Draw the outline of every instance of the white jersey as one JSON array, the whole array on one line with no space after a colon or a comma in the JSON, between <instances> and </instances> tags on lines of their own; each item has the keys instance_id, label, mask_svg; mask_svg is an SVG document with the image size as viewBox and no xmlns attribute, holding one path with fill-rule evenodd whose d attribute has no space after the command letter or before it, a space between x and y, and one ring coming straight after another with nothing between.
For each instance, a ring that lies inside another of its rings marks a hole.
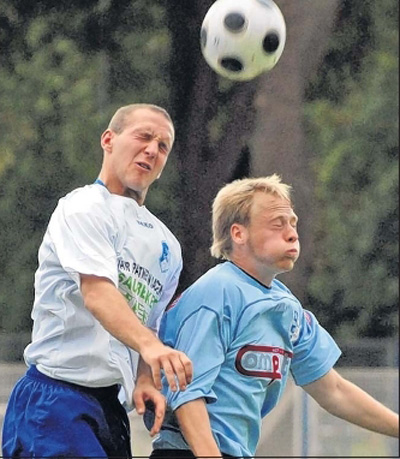
<instances>
[{"instance_id":1,"label":"white jersey","mask_svg":"<svg viewBox=\"0 0 400 459\"><path fill-rule=\"evenodd\" d=\"M125 391L125 401L128 408L132 408L132 394L137 367L138 354L110 335L84 305L80 287L80 273L108 278L118 288L141 321L153 330L157 331L162 313L176 289L182 267L181 249L177 240L164 224L143 206L139 206L134 199L112 194L101 184L93 184L75 190L60 200L51 218L39 251L39 266L35 276L35 299L32 313L33 325L32 341L25 350L24 357L27 365L36 365L39 371L53 378L89 387L103 387L121 383Z\"/></svg>"}]
</instances>

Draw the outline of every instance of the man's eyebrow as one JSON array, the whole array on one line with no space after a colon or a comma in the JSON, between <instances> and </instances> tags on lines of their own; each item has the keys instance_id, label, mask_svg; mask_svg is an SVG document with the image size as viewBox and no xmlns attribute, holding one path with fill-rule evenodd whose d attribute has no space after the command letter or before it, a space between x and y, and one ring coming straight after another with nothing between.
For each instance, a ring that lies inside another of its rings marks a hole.
<instances>
[{"instance_id":1,"label":"man's eyebrow","mask_svg":"<svg viewBox=\"0 0 400 459\"><path fill-rule=\"evenodd\" d=\"M298 221L298 216L295 214L289 214L289 215L285 212L281 212L277 211L276 213L270 216L270 220L283 219L295 220Z\"/></svg>"},{"instance_id":2,"label":"man's eyebrow","mask_svg":"<svg viewBox=\"0 0 400 459\"><path fill-rule=\"evenodd\" d=\"M145 131L149 132L153 130L149 127L143 126L136 126L138 127L133 127L133 131Z\"/></svg>"},{"instance_id":3,"label":"man's eyebrow","mask_svg":"<svg viewBox=\"0 0 400 459\"><path fill-rule=\"evenodd\" d=\"M155 135L155 132L153 128L149 126L149 127L144 126L142 127L139 126L132 129L132 132L138 132L149 133L153 135ZM173 141L173 135L170 133L166 133L165 135L159 136L157 134L157 137L161 140L163 140L171 142Z\"/></svg>"}]
</instances>

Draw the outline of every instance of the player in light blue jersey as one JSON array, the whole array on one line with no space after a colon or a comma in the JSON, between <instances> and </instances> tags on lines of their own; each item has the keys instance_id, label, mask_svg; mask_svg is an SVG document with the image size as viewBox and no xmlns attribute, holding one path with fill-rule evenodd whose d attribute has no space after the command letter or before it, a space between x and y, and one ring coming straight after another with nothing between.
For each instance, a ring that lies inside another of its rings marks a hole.
<instances>
[{"instance_id":1,"label":"player in light blue jersey","mask_svg":"<svg viewBox=\"0 0 400 459\"><path fill-rule=\"evenodd\" d=\"M341 377L333 368L340 355L340 350L332 338L311 312L305 310L288 288L275 278L278 274L292 270L300 252L297 221L290 198L290 188L275 175L270 177L239 180L227 185L218 193L213 206L213 239L212 254L227 261L211 269L185 291L178 301L169 306L161 322L160 335L164 343L186 353L194 364L194 380L185 392L171 392L164 380L164 390L170 410L167 414L159 436L154 440L152 458L201 457L253 457L259 440L262 418L268 414L280 400L290 372L296 384L301 386L323 407L332 414L364 427L387 435L398 436L398 415L386 408L356 386Z\"/></svg>"},{"instance_id":2,"label":"player in light blue jersey","mask_svg":"<svg viewBox=\"0 0 400 459\"><path fill-rule=\"evenodd\" d=\"M174 128L168 113L162 108L147 104L134 104L119 108L102 135L103 162L99 177L95 183L75 190L60 200L51 218L39 251L39 266L35 276L35 300L32 313L33 323L32 341L25 350L24 357L29 368L26 375L15 386L9 401L3 427L3 457L131 457L129 423L126 411L136 406L138 412L143 412L146 400L155 403L157 414L151 433L158 432L165 409L165 398L160 394L162 369L167 376L173 390L185 388L192 376L191 362L183 353L165 346L155 335L162 312L175 291L182 266L181 247L167 227L143 205L150 185L161 175L174 142Z\"/></svg>"}]
</instances>

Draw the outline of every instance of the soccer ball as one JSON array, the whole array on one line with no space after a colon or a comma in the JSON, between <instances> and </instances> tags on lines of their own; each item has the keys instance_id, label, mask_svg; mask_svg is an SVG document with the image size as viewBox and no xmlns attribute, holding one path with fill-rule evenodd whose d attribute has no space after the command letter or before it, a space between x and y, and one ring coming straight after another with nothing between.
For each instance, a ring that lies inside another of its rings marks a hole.
<instances>
[{"instance_id":1,"label":"soccer ball","mask_svg":"<svg viewBox=\"0 0 400 459\"><path fill-rule=\"evenodd\" d=\"M284 49L286 38L286 27L284 18L278 6L271 0L217 0L209 9L203 21L201 29L201 48L204 58L211 68L219 74L231 80L242 81L250 80L264 72L271 70L277 63Z\"/></svg>"}]
</instances>

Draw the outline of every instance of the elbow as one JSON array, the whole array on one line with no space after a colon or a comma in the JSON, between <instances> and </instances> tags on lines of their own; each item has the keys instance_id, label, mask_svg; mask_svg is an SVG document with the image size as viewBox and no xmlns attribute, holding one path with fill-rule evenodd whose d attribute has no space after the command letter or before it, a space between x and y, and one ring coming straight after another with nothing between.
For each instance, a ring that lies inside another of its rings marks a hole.
<instances>
[{"instance_id":1,"label":"elbow","mask_svg":"<svg viewBox=\"0 0 400 459\"><path fill-rule=\"evenodd\" d=\"M345 393L347 381L336 372L337 371L332 370L325 376L311 385L307 391L319 405L319 406L332 414L337 413L343 401L343 394Z\"/></svg>"},{"instance_id":2,"label":"elbow","mask_svg":"<svg viewBox=\"0 0 400 459\"><path fill-rule=\"evenodd\" d=\"M342 406L344 402L343 395L344 393L345 381L343 378L339 377L335 382L330 389L328 394L321 398L318 402L321 407L333 415L337 416L340 411L342 410Z\"/></svg>"}]
</instances>

